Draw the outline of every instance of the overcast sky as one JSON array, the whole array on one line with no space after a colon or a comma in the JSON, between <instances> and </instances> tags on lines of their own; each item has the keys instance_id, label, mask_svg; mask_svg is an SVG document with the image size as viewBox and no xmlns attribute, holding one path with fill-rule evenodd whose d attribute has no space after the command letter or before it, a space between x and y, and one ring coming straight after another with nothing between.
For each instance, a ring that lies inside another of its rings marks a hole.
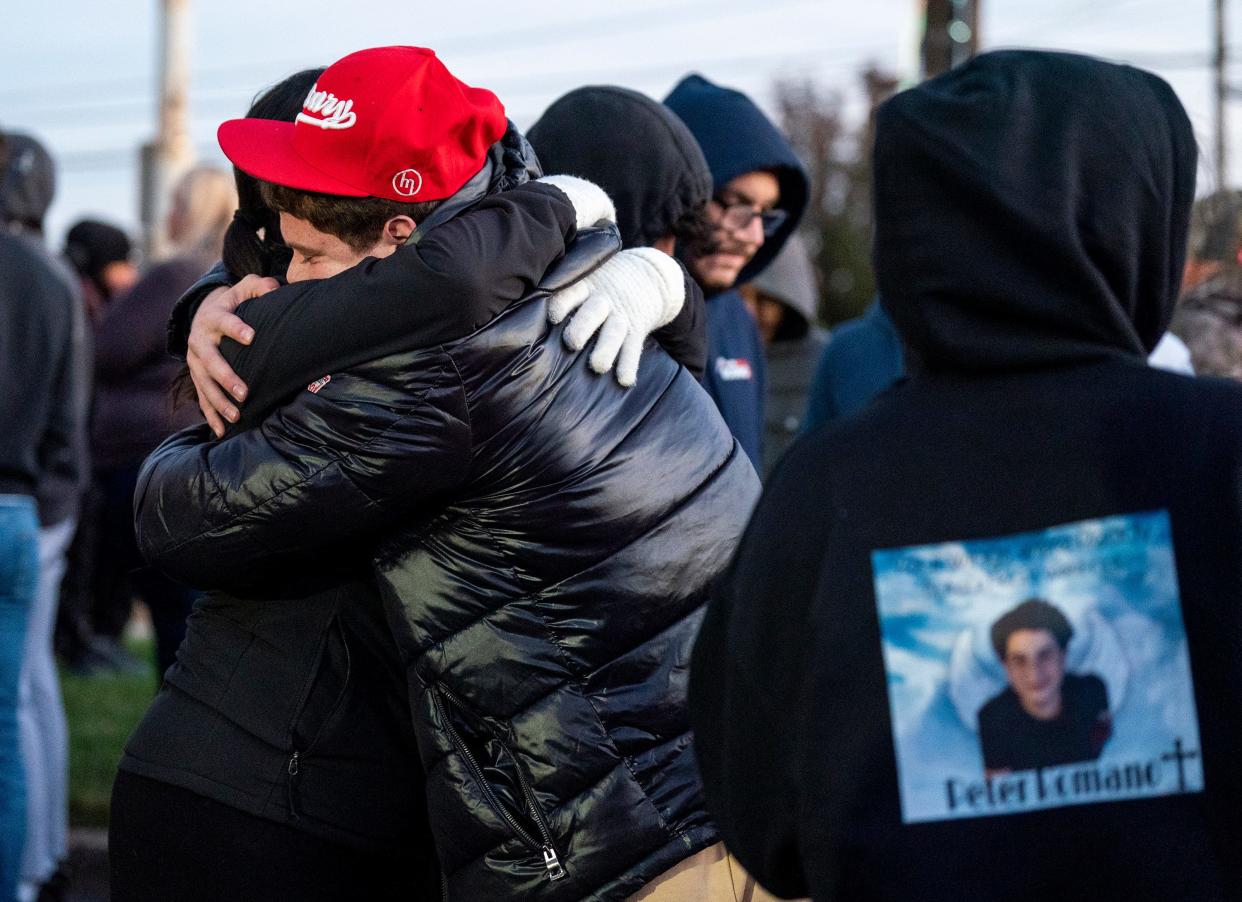
<instances>
[{"instance_id":1,"label":"overcast sky","mask_svg":"<svg viewBox=\"0 0 1242 902\"><path fill-rule=\"evenodd\" d=\"M222 161L213 139L219 121L243 114L254 92L302 67L325 64L358 48L397 43L430 46L462 80L495 90L518 125L525 128L557 96L584 83L621 83L660 98L689 70L746 91L766 106L771 102L771 86L778 78L808 78L856 97L857 71L869 61L903 73L911 67L918 0L649 0L545 0L519 6L524 18L515 18L512 0L460 0L450 3L303 0L297 4L239 0L189 0L193 22L191 107L192 136L201 159ZM9 0L0 39L0 126L32 133L47 144L61 165L60 185L48 223L51 242L59 248L65 227L83 215L96 215L132 229L138 223L137 148L154 135L158 0ZM1020 46L1056 47L1131 60L1167 77L1187 107L1205 153L1212 149L1210 0L981 0L983 47ZM1242 103L1230 104L1231 172L1242 181ZM1200 171L1201 192L1210 178L1206 165ZM1242 35L1240 23L1230 22L1231 35ZM1242 80L1242 65L1230 69Z\"/></svg>"}]
</instances>

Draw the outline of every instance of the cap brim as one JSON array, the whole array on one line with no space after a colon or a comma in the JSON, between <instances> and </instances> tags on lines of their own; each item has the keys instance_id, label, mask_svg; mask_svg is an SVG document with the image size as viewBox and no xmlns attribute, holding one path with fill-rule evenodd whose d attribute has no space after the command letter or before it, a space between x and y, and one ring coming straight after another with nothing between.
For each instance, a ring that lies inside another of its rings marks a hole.
<instances>
[{"instance_id":1,"label":"cap brim","mask_svg":"<svg viewBox=\"0 0 1242 902\"><path fill-rule=\"evenodd\" d=\"M226 157L242 171L258 179L295 189L351 197L366 197L368 193L325 173L302 158L296 151L293 143L295 123L260 119L235 119L223 122L217 132L218 142Z\"/></svg>"}]
</instances>

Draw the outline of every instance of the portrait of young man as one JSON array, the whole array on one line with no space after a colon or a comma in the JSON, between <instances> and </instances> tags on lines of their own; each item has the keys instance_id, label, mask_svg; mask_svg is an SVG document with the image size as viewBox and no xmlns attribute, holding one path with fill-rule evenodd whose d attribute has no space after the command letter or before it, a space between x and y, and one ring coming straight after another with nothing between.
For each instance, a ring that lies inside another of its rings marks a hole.
<instances>
[{"instance_id":1,"label":"portrait of young man","mask_svg":"<svg viewBox=\"0 0 1242 902\"><path fill-rule=\"evenodd\" d=\"M1107 686L1096 674L1075 674L1066 672L1066 656L1073 629L1068 619L1054 604L1032 597L998 618L991 628L992 645L1005 670L1007 687L984 704L979 712L979 735L987 776L1098 759L1112 732Z\"/></svg>"}]
</instances>

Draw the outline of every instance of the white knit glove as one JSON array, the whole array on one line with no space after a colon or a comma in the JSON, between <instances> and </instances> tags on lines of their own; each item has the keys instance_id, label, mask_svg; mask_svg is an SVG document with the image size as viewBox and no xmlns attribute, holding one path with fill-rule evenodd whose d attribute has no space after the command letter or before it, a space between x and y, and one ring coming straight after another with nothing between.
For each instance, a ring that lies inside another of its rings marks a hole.
<instances>
[{"instance_id":1,"label":"white knit glove","mask_svg":"<svg viewBox=\"0 0 1242 902\"><path fill-rule=\"evenodd\" d=\"M557 324L573 311L578 310L564 330L564 342L573 351L581 350L593 334L599 333L589 360L590 369L603 375L616 365L616 380L627 388L635 383L644 341L648 335L671 321L678 315L685 301L684 272L672 258L652 248L637 248L619 252L590 274L552 296L548 312L550 321Z\"/></svg>"},{"instance_id":2,"label":"white knit glove","mask_svg":"<svg viewBox=\"0 0 1242 902\"><path fill-rule=\"evenodd\" d=\"M566 194L575 209L577 230L592 227L602 220L612 223L616 222L615 206L607 194L597 185L585 179L570 175L551 175L538 178L538 183L552 185Z\"/></svg>"}]
</instances>

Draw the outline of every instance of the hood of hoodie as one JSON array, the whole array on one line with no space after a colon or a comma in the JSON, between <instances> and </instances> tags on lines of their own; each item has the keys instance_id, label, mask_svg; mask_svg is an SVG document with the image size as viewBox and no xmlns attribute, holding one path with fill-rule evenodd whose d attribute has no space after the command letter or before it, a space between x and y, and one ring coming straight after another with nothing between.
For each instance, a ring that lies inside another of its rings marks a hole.
<instances>
[{"instance_id":1,"label":"hood of hoodie","mask_svg":"<svg viewBox=\"0 0 1242 902\"><path fill-rule=\"evenodd\" d=\"M574 90L554 102L527 134L547 172L576 175L596 183L614 200L618 224L625 248L647 246L669 233L679 218L706 205L712 194L712 176L698 142L678 116L662 104L638 92L614 86L588 86Z\"/></svg>"},{"instance_id":2,"label":"hood of hoodie","mask_svg":"<svg viewBox=\"0 0 1242 902\"><path fill-rule=\"evenodd\" d=\"M815 275L805 242L800 235L795 233L768 267L750 283L753 287L769 297L781 302L788 309L775 340L802 338L817 318L818 293Z\"/></svg>"},{"instance_id":3,"label":"hood of hoodie","mask_svg":"<svg viewBox=\"0 0 1242 902\"><path fill-rule=\"evenodd\" d=\"M664 101L685 123L698 142L708 163L716 191L738 176L755 171L770 171L777 177L780 189L778 207L788 213L787 220L776 234L766 240L738 277L739 284L752 280L773 260L797 227L807 202L808 182L804 169L784 135L747 96L735 90L719 86L698 75L689 75L680 81Z\"/></svg>"},{"instance_id":4,"label":"hood of hoodie","mask_svg":"<svg viewBox=\"0 0 1242 902\"><path fill-rule=\"evenodd\" d=\"M1151 73L1078 55L1032 51L1001 51L981 55L954 71L896 95L877 111L874 178L875 224L874 260L881 301L907 347L912 366L930 370L976 372L1040 367L1119 354L1146 357L1168 326L1181 278L1196 169L1196 146L1190 122L1170 86Z\"/></svg>"},{"instance_id":5,"label":"hood of hoodie","mask_svg":"<svg viewBox=\"0 0 1242 902\"><path fill-rule=\"evenodd\" d=\"M52 202L55 190L55 169L50 154L40 142L26 134L7 132L8 159L0 183L0 220L7 224L17 224L30 230L41 231L44 218Z\"/></svg>"}]
</instances>

